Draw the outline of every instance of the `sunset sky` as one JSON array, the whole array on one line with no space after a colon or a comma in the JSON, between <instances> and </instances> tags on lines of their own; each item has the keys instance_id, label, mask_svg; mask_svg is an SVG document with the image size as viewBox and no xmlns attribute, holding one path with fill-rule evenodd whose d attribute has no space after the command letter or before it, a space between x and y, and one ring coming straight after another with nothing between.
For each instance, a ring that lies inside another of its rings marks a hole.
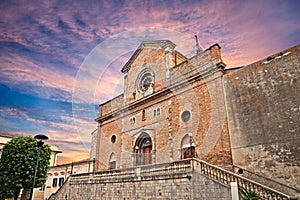
<instances>
[{"instance_id":1,"label":"sunset sky","mask_svg":"<svg viewBox=\"0 0 300 200\"><path fill-rule=\"evenodd\" d=\"M300 43L300 0L263 0L235 1L231 0L159 1L137 1L65 0L38 1L30 0L0 0L0 7L0 112L0 134L19 136L33 136L37 134L46 134L49 138L47 143L58 146L63 152L59 159L61 163L79 160L89 157L91 133L98 127L94 120L97 116L99 104L121 93L123 80L121 69L124 63L143 40L169 39L177 44L177 49L190 56L194 51L194 35L197 34L201 47L205 49L216 43L220 44L224 62L230 67L242 66L264 58Z\"/></svg>"}]
</instances>

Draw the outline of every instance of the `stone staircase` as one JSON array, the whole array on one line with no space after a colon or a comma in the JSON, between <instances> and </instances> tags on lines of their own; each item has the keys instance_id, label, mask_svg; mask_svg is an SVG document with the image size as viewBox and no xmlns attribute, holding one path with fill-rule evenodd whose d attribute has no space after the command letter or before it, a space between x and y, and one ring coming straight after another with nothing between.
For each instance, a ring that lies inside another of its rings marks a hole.
<instances>
[{"instance_id":1,"label":"stone staircase","mask_svg":"<svg viewBox=\"0 0 300 200\"><path fill-rule=\"evenodd\" d=\"M234 166L236 165L232 166L230 170L234 171L233 172L253 181L257 182L263 185L267 185L269 187L278 191L282 191L282 192L291 196L295 196L295 195L299 197L300 195L300 190L298 189L287 185L272 179L249 170L243 168L239 166Z\"/></svg>"},{"instance_id":2,"label":"stone staircase","mask_svg":"<svg viewBox=\"0 0 300 200\"><path fill-rule=\"evenodd\" d=\"M224 169L210 164L204 161L198 160L193 160L194 164L194 169L200 173L204 175L206 175L224 184L229 185L231 181L232 182L237 182L239 188L242 189L242 188L248 191L255 191L260 195L260 199L272 199L276 200L287 199L297 199L297 197L295 196L290 196L284 193L271 188L267 186L249 179L245 177ZM297 192L296 190L295 193Z\"/></svg>"},{"instance_id":3,"label":"stone staircase","mask_svg":"<svg viewBox=\"0 0 300 200\"><path fill-rule=\"evenodd\" d=\"M89 188L88 185L100 185L94 188L102 188L110 184L115 185L116 183L133 184L137 182L140 184L144 182L150 184L151 181L158 185L165 183L164 180L181 180L180 184L190 186L181 192L189 191L188 192L184 199L200 199L194 191L198 191L196 187L198 187L195 181L200 176L213 181L217 183L229 191L231 181L232 182L237 182L239 189L243 188L248 191L252 191L254 190L260 195L260 199L271 199L278 200L297 199L296 194L289 195L252 180L226 169L212 165L204 161L192 158L194 159L188 159L166 163L147 165L140 166L129 168L100 171L93 173L88 173L72 175L69 178L61 188L54 194L49 197L49 200L72 199L81 199L79 198L74 198L74 193L80 195L82 188ZM130 198L133 199L168 199L159 196L150 198L140 197ZM89 196L89 199L119 199L117 198L108 198L93 195L95 196ZM174 194L178 197L173 199L182 199L183 197L178 194ZM215 198L218 199L230 199L227 194L226 198ZM182 182L183 178L186 182ZM122 198L123 199L131 199L129 198ZM92 192L96 193L94 190Z\"/></svg>"}]
</instances>

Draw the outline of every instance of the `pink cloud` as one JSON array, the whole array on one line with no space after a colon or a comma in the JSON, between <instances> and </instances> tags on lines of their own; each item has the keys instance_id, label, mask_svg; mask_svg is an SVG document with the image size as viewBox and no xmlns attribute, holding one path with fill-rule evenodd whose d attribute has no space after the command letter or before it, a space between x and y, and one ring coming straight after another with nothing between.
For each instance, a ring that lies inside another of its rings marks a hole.
<instances>
[{"instance_id":1,"label":"pink cloud","mask_svg":"<svg viewBox=\"0 0 300 200\"><path fill-rule=\"evenodd\" d=\"M2 82L8 85L13 85L14 87L22 85L24 86L29 84L37 86L44 88L43 91L26 91L29 92L36 92L35 95L42 98L49 98L55 96L53 93L53 89L58 89L63 91L67 93L71 93L74 81L74 77L69 76L58 71L50 70L47 66L41 67L37 65L30 60L17 55L14 55L13 59L11 58L13 55L7 55L5 57L0 55L0 58L4 63L1 68L1 72L0 76L2 77ZM57 100L70 101L70 97L64 96L66 97L59 97L56 95Z\"/></svg>"},{"instance_id":2,"label":"pink cloud","mask_svg":"<svg viewBox=\"0 0 300 200\"><path fill-rule=\"evenodd\" d=\"M58 156L57 164L62 164L69 163L82 160L87 159L90 157L89 153L84 151L68 150L64 150L61 155L60 153Z\"/></svg>"},{"instance_id":3,"label":"pink cloud","mask_svg":"<svg viewBox=\"0 0 300 200\"><path fill-rule=\"evenodd\" d=\"M59 138L68 149L76 143L89 143L90 134L96 127L94 105L114 97L122 92L123 80L119 72L127 58L114 61L118 64L105 65L98 61L90 64L95 64L93 68L86 71L82 70L81 63L97 45L113 38L124 31L134 30L127 35L127 40L134 36L141 27L151 27L164 28L182 33L193 41L194 33L197 32L200 43L205 49L215 43L219 43L222 48L223 58L228 67L245 65L287 48L295 42L299 42L299 37L290 38L289 36L299 32L299 20L291 10L293 6L287 1L198 1L192 2L172 1L172 3L163 1L126 1L119 4L107 1L97 1L93 4L74 1L67 3L46 1L40 2L16 3L6 7L0 15L1 19L5 23L0 34L0 41L17 43L33 52L39 52L47 62L35 60L35 54L26 57L19 52L10 51L0 55L1 64L1 82L28 94L35 95L42 98L48 98L60 101L73 102L73 117L64 116L60 119L64 122L54 122L32 118L17 110L5 110L11 117L20 117L37 124L53 127L57 127L58 131L50 128L45 131L52 138ZM156 39L173 39L171 35L161 33L156 35ZM77 69L86 75L79 80L75 76ZM64 61L60 64L52 64L52 60ZM193 48L194 43L181 49ZM26 132L19 132L15 134L31 134ZM68 28L59 27L59 22ZM108 52L114 52L117 50L110 48ZM70 99L77 95L81 98L75 99ZM1 119L3 123L10 123L8 121ZM178 48L184 44L177 43ZM103 71L99 76L96 72ZM140 44L136 43L135 49ZM79 103L82 106L76 107ZM69 152L68 156L73 154Z\"/></svg>"}]
</instances>

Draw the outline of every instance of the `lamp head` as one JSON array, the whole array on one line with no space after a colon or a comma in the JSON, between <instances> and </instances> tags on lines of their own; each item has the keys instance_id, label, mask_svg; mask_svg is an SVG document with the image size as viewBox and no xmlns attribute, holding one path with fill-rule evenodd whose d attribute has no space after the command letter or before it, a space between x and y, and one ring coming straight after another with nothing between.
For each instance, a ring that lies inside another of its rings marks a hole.
<instances>
[{"instance_id":1,"label":"lamp head","mask_svg":"<svg viewBox=\"0 0 300 200\"><path fill-rule=\"evenodd\" d=\"M34 136L35 139L40 140L46 140L49 138L47 136L43 135L38 135Z\"/></svg>"}]
</instances>

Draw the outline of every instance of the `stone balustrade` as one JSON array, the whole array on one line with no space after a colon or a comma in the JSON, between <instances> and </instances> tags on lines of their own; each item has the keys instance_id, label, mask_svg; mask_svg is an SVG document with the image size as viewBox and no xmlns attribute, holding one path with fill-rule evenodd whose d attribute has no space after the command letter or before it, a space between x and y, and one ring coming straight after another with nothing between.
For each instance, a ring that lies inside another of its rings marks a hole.
<instances>
[{"instance_id":1,"label":"stone balustrade","mask_svg":"<svg viewBox=\"0 0 300 200\"><path fill-rule=\"evenodd\" d=\"M109 183L120 183L142 181L150 181L188 178L190 180L195 173L216 181L229 188L230 182L237 182L239 189L243 188L248 191L256 191L260 195L260 199L271 199L278 200L297 199L297 197L290 196L244 177L235 173L213 165L201 160L195 159L187 159L166 163L137 166L136 167L101 171L92 173L76 174L70 176L67 184L72 185L94 184ZM55 195L56 195L64 190L59 190Z\"/></svg>"},{"instance_id":2,"label":"stone balustrade","mask_svg":"<svg viewBox=\"0 0 300 200\"><path fill-rule=\"evenodd\" d=\"M210 164L204 161L195 159L192 159L194 170L199 172L204 175L208 176L224 184L229 185L231 181L232 182L237 182L239 188L242 189L242 188L248 191L255 191L260 195L260 199L274 199L278 200L297 199L297 197L290 196L283 193L275 190L264 185L251 180L239 175L232 172L216 166Z\"/></svg>"}]
</instances>

